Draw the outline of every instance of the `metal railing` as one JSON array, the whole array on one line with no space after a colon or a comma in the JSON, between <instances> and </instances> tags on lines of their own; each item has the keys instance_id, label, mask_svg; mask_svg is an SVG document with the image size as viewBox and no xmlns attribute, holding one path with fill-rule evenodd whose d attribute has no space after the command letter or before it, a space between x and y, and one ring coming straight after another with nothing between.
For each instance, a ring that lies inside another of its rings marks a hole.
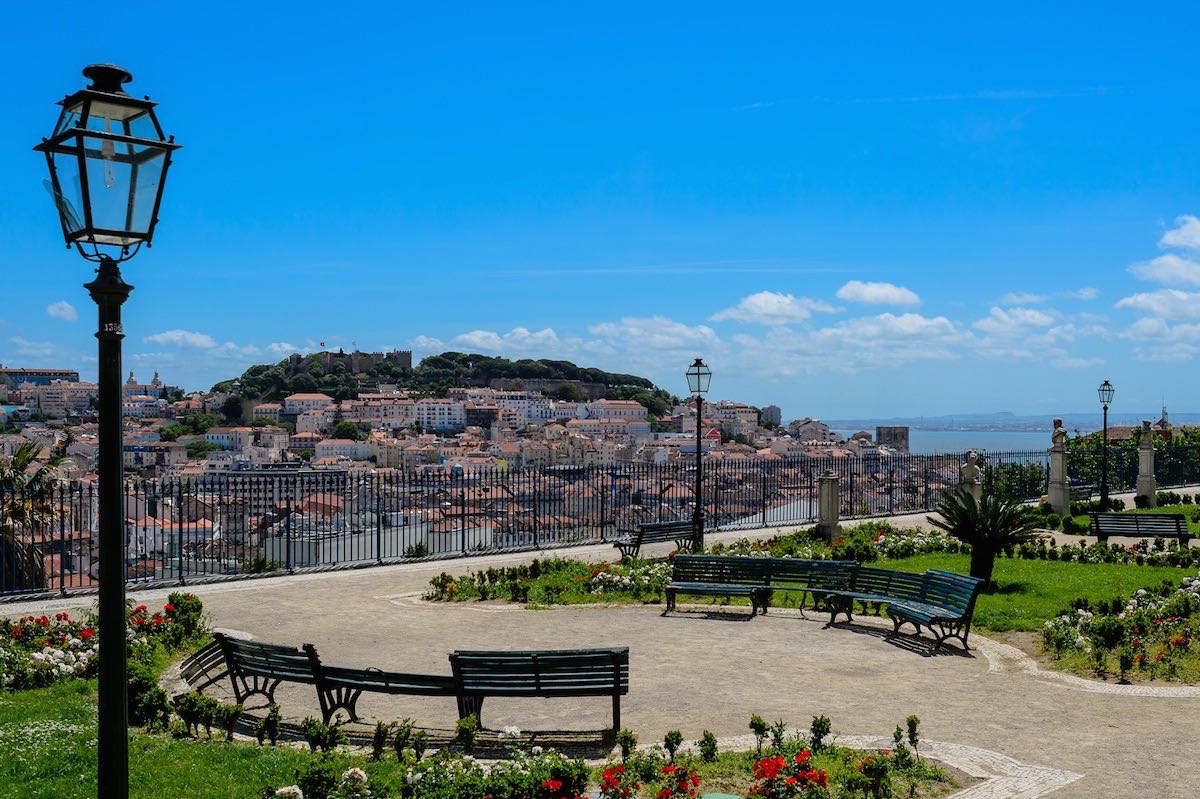
<instances>
[{"instance_id":1,"label":"metal railing","mask_svg":"<svg viewBox=\"0 0 1200 799\"><path fill-rule=\"evenodd\" d=\"M676 462L665 464L626 463L604 466L565 466L518 470L495 468L468 470L438 466L382 475L313 471L243 476L235 472L207 475L192 481L126 481L125 496L127 575L130 582L175 584L261 572L327 568L506 550L539 549L607 541L643 522L690 519L694 508L694 465ZM805 524L816 518L818 477L829 470L840 476L842 515L849 518L932 510L943 490L958 485L962 454L862 458L806 457L757 458L705 463L703 504L707 528L730 530ZM36 493L0 489L0 594L81 590L97 586L97 493L95 484L61 482ZM1046 492L1047 454L1035 452L981 453L984 483L1024 500Z\"/></svg>"}]
</instances>

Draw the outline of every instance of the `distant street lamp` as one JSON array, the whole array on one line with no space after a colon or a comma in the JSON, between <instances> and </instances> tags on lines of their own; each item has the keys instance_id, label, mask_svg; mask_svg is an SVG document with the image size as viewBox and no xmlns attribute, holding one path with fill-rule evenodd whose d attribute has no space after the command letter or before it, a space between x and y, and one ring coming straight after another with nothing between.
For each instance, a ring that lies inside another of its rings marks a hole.
<instances>
[{"instance_id":1,"label":"distant street lamp","mask_svg":"<svg viewBox=\"0 0 1200 799\"><path fill-rule=\"evenodd\" d=\"M143 244L150 247L171 155L180 145L163 135L149 98L138 99L127 95L121 86L133 79L129 72L111 64L92 64L82 71L92 84L58 102L63 107L52 134L33 149L45 154L50 177L44 184L54 199L67 248L75 247L84 258L98 264L96 279L84 286L98 306L99 448L97 466L99 481L99 603L98 799L125 799L128 795L128 733L127 729L125 605L126 554L124 529L121 358L122 338L121 307L134 287L123 281L118 264L136 254Z\"/></svg>"},{"instance_id":2,"label":"distant street lamp","mask_svg":"<svg viewBox=\"0 0 1200 799\"><path fill-rule=\"evenodd\" d=\"M1108 461L1108 409L1115 393L1114 386L1106 379L1098 388L1098 395L1103 411L1103 431L1101 489L1101 510L1106 512L1109 508Z\"/></svg>"},{"instance_id":3,"label":"distant street lamp","mask_svg":"<svg viewBox=\"0 0 1200 799\"><path fill-rule=\"evenodd\" d=\"M704 543L704 522L702 494L703 484L702 455L701 449L702 439L702 418L703 396L709 389L712 371L697 357L686 373L690 392L694 395L696 404L695 505L693 520L692 553L698 553L702 551Z\"/></svg>"}]
</instances>

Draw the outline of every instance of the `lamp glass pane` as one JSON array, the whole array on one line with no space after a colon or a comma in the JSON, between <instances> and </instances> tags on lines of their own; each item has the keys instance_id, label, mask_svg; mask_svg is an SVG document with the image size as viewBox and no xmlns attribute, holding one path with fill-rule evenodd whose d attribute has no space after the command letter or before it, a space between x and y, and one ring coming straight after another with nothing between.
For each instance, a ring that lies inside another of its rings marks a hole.
<instances>
[{"instance_id":1,"label":"lamp glass pane","mask_svg":"<svg viewBox=\"0 0 1200 799\"><path fill-rule=\"evenodd\" d=\"M707 393L709 389L712 375L711 371L705 367L700 370L699 379L699 393Z\"/></svg>"},{"instance_id":2,"label":"lamp glass pane","mask_svg":"<svg viewBox=\"0 0 1200 799\"><path fill-rule=\"evenodd\" d=\"M145 148L149 158L137 165L136 181L131 216L129 220L129 230L144 235L149 234L155 204L160 188L166 164L166 153L156 148Z\"/></svg>"},{"instance_id":3,"label":"lamp glass pane","mask_svg":"<svg viewBox=\"0 0 1200 799\"><path fill-rule=\"evenodd\" d=\"M82 137L86 159L86 179L93 228L111 231L127 231L127 217L134 198L132 145L116 143L100 137ZM105 244L124 245L130 243L130 239L123 235L109 233L95 235L95 242Z\"/></svg>"},{"instance_id":4,"label":"lamp glass pane","mask_svg":"<svg viewBox=\"0 0 1200 799\"><path fill-rule=\"evenodd\" d=\"M53 198L64 227L68 234L75 233L83 227L83 205L78 156L73 153L54 152L52 156L59 185L59 194ZM48 190L54 195L53 184L48 184ZM75 140L68 140L68 146L73 144Z\"/></svg>"},{"instance_id":5,"label":"lamp glass pane","mask_svg":"<svg viewBox=\"0 0 1200 799\"><path fill-rule=\"evenodd\" d=\"M57 135L67 130L74 128L81 117L82 109L82 103L76 103L64 108L56 125L53 135Z\"/></svg>"}]
</instances>

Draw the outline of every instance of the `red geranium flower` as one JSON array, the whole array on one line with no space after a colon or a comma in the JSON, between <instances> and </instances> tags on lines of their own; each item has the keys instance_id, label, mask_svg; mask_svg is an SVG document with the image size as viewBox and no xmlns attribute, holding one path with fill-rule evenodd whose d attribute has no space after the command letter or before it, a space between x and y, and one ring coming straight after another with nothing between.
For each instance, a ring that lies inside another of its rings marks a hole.
<instances>
[{"instance_id":1,"label":"red geranium flower","mask_svg":"<svg viewBox=\"0 0 1200 799\"><path fill-rule=\"evenodd\" d=\"M553 792L556 792L560 790L562 786L562 782L560 780L550 779L543 780L542 786Z\"/></svg>"},{"instance_id":2,"label":"red geranium flower","mask_svg":"<svg viewBox=\"0 0 1200 799\"><path fill-rule=\"evenodd\" d=\"M95 635L95 631L91 627L86 627L81 630L80 636L82 640L86 640L90 639Z\"/></svg>"}]
</instances>

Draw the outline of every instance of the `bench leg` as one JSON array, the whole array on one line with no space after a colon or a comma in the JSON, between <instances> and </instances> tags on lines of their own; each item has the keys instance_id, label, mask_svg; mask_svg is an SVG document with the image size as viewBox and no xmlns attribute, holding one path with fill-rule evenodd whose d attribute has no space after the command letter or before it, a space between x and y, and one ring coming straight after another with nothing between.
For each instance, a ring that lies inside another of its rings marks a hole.
<instances>
[{"instance_id":1,"label":"bench leg","mask_svg":"<svg viewBox=\"0 0 1200 799\"><path fill-rule=\"evenodd\" d=\"M322 690L318 688L318 697L320 702L324 723L330 724L338 710L345 710L349 716L349 721L354 721L358 719L356 707L357 701L363 690L344 687Z\"/></svg>"},{"instance_id":2,"label":"bench leg","mask_svg":"<svg viewBox=\"0 0 1200 799\"><path fill-rule=\"evenodd\" d=\"M666 608L665 612L671 612L675 609L676 599L676 590L668 588L666 591Z\"/></svg>"},{"instance_id":3,"label":"bench leg","mask_svg":"<svg viewBox=\"0 0 1200 799\"><path fill-rule=\"evenodd\" d=\"M827 601L830 614L830 620L825 627L834 626L838 615L843 614L846 616L846 622L849 623L853 622L853 600L846 601L842 601L835 597L829 597Z\"/></svg>"},{"instance_id":4,"label":"bench leg","mask_svg":"<svg viewBox=\"0 0 1200 799\"><path fill-rule=\"evenodd\" d=\"M483 727L481 708L485 697L481 695L464 695L457 698L458 710L460 720L470 715L475 715L480 729Z\"/></svg>"},{"instance_id":5,"label":"bench leg","mask_svg":"<svg viewBox=\"0 0 1200 799\"><path fill-rule=\"evenodd\" d=\"M246 677L242 675L234 676L230 675L230 680L237 704L245 704L245 699L256 694L264 696L269 704L275 704L274 692L280 683L281 679L274 679L258 676Z\"/></svg>"},{"instance_id":6,"label":"bench leg","mask_svg":"<svg viewBox=\"0 0 1200 799\"><path fill-rule=\"evenodd\" d=\"M613 694L612 701L613 735L614 741L616 735L621 729L620 694Z\"/></svg>"}]
</instances>

